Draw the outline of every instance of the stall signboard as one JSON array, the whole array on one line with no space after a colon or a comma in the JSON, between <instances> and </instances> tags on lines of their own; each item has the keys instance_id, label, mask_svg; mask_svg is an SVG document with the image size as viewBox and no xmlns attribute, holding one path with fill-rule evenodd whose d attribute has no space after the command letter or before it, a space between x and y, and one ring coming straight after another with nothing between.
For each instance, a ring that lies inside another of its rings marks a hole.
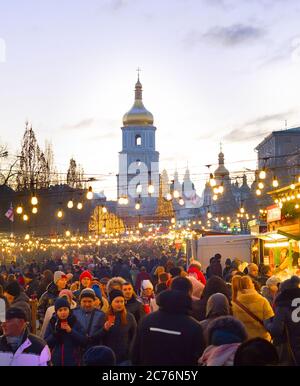
<instances>
[{"instance_id":1,"label":"stall signboard","mask_svg":"<svg viewBox=\"0 0 300 386\"><path fill-rule=\"evenodd\" d=\"M268 207L267 208L267 221L268 223L281 220L281 208L277 205L273 205Z\"/></svg>"}]
</instances>

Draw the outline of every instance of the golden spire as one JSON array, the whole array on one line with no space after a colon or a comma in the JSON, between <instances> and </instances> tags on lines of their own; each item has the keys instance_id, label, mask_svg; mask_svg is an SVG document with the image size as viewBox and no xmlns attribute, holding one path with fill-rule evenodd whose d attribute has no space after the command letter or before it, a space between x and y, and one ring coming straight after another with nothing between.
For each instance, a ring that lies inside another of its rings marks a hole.
<instances>
[{"instance_id":1,"label":"golden spire","mask_svg":"<svg viewBox=\"0 0 300 386\"><path fill-rule=\"evenodd\" d=\"M135 87L135 99L133 107L125 114L123 118L123 122L124 126L132 125L135 126L139 126L152 125L153 123L153 116L144 106L142 100L142 85L140 81L139 76L140 69L138 67L138 78Z\"/></svg>"}]
</instances>

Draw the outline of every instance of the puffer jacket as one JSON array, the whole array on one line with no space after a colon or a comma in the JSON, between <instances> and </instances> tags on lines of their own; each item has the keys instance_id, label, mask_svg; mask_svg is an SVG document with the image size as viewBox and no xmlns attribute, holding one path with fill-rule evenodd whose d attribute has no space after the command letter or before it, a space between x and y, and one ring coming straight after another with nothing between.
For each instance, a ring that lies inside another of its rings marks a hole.
<instances>
[{"instance_id":1,"label":"puffer jacket","mask_svg":"<svg viewBox=\"0 0 300 386\"><path fill-rule=\"evenodd\" d=\"M80 366L80 348L86 344L86 337L82 327L77 321L75 315L70 315L67 320L68 323L73 330L69 333L64 330L60 328L60 321L55 313L51 319L48 325L45 335L45 339L51 350L52 358L52 362L54 366Z\"/></svg>"},{"instance_id":2,"label":"puffer jacket","mask_svg":"<svg viewBox=\"0 0 300 386\"><path fill-rule=\"evenodd\" d=\"M273 337L275 346L288 345L288 339L287 332L288 334L291 348L298 366L300 365L300 322L299 318L300 292L300 288L296 288L294 289L287 289L277 295L275 302L275 314L274 318L267 322L267 327ZM292 358L279 358L283 361L288 362L287 364L295 364L289 361ZM293 300L297 303L293 306ZM295 300L293 299L299 299L299 301Z\"/></svg>"},{"instance_id":3,"label":"puffer jacket","mask_svg":"<svg viewBox=\"0 0 300 386\"><path fill-rule=\"evenodd\" d=\"M47 366L50 362L51 358L51 354L48 346L45 341L36 336L31 334L26 330L23 337L21 344L15 352L13 352L4 335L0 337L0 366Z\"/></svg>"},{"instance_id":4,"label":"puffer jacket","mask_svg":"<svg viewBox=\"0 0 300 386\"><path fill-rule=\"evenodd\" d=\"M248 289L242 291L238 293L237 300L241 303L261 320L264 321L274 316L272 308L267 299L262 296L254 289ZM259 337L271 341L271 337L267 330L260 323L254 319L234 302L232 302L232 308L233 316L239 320L244 323L249 339Z\"/></svg>"},{"instance_id":5,"label":"puffer jacket","mask_svg":"<svg viewBox=\"0 0 300 386\"><path fill-rule=\"evenodd\" d=\"M138 330L132 353L133 364L137 365L156 366L154 365L165 366L196 365L198 360L204 350L205 346L202 329L199 323L189 315L192 305L192 301L190 297L181 291L171 290L165 290L157 296L158 311L151 313L143 318L138 326Z\"/></svg>"}]
</instances>

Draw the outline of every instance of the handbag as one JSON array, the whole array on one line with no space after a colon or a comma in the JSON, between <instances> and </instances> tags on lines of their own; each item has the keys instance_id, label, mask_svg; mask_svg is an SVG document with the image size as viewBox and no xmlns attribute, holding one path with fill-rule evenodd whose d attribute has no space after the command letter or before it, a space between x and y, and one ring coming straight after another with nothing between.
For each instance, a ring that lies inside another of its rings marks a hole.
<instances>
[{"instance_id":1,"label":"handbag","mask_svg":"<svg viewBox=\"0 0 300 386\"><path fill-rule=\"evenodd\" d=\"M259 323L260 323L260 325L266 329L262 320L258 317L251 311L245 306L241 303L238 301L236 300L232 302L234 303L250 316L253 319Z\"/></svg>"}]
</instances>

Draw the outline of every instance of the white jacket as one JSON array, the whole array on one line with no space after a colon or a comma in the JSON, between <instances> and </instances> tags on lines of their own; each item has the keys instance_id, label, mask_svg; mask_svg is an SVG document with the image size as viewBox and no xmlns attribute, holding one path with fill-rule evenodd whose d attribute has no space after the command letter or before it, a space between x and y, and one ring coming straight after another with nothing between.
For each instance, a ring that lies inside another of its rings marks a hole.
<instances>
[{"instance_id":1,"label":"white jacket","mask_svg":"<svg viewBox=\"0 0 300 386\"><path fill-rule=\"evenodd\" d=\"M10 347L7 343L5 335L0 338L0 366L47 366L51 359L51 355L50 350L45 341L34 335L26 333L24 337L24 341L14 354Z\"/></svg>"},{"instance_id":2,"label":"white jacket","mask_svg":"<svg viewBox=\"0 0 300 386\"><path fill-rule=\"evenodd\" d=\"M6 307L5 300L1 298L0 299L0 322L4 322L5 321Z\"/></svg>"}]
</instances>

